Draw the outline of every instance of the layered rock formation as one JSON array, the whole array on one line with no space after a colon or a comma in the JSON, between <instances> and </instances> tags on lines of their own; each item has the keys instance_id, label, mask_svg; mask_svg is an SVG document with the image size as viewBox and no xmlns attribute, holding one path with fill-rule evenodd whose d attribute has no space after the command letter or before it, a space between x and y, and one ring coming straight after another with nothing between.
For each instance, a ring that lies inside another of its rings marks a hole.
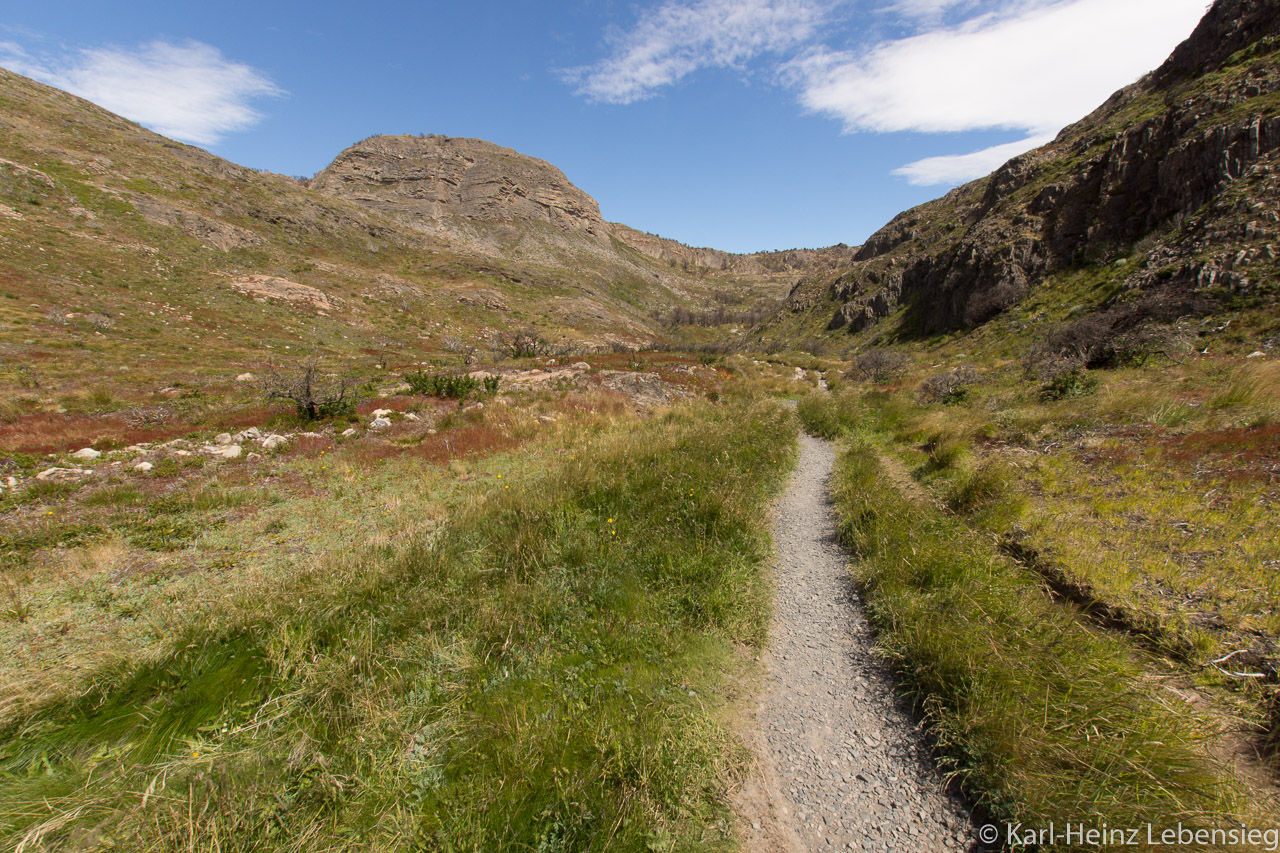
<instances>
[{"instance_id":1,"label":"layered rock formation","mask_svg":"<svg viewBox=\"0 0 1280 853\"><path fill-rule=\"evenodd\" d=\"M1158 70L1115 95L1089 117L1063 131L1052 144L1012 160L995 173L897 217L863 245L846 268L802 281L791 293L792 309L830 312L830 329L864 330L905 305L904 332L930 335L982 323L1018 301L1048 276L1080 266L1120 264L1126 271L1117 292L1158 320L1219 304L1226 298L1267 296L1276 284L1275 255L1280 181L1275 170L1275 153L1280 146L1280 6L1270 0L1218 0L1191 37Z\"/></svg>"},{"instance_id":2,"label":"layered rock formation","mask_svg":"<svg viewBox=\"0 0 1280 853\"><path fill-rule=\"evenodd\" d=\"M489 222L512 221L546 222L561 230L602 237L606 234L596 201L572 184L561 171L550 164L484 140L433 136L374 136L346 149L326 168L307 183L313 189L357 202L427 228L451 219Z\"/></svg>"}]
</instances>

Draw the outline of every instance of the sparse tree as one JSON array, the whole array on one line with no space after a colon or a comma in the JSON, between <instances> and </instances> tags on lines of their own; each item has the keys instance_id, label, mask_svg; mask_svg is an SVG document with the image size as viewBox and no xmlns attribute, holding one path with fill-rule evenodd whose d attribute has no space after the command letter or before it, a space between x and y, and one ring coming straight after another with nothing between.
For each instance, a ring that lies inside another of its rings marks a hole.
<instances>
[{"instance_id":1,"label":"sparse tree","mask_svg":"<svg viewBox=\"0 0 1280 853\"><path fill-rule=\"evenodd\" d=\"M316 420L354 413L358 398L355 382L346 377L329 378L321 376L318 358L310 358L294 374L283 374L273 368L263 383L264 396L271 400L288 400L295 404L299 417L305 420Z\"/></svg>"}]
</instances>

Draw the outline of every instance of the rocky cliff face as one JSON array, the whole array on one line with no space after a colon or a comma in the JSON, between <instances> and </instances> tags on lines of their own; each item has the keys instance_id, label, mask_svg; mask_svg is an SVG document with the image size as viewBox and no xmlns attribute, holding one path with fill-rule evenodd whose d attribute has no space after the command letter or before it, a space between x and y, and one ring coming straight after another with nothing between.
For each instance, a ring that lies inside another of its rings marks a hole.
<instances>
[{"instance_id":1,"label":"rocky cliff face","mask_svg":"<svg viewBox=\"0 0 1280 853\"><path fill-rule=\"evenodd\" d=\"M1052 274L1084 265L1121 264L1127 273L1118 288L1126 300L1159 303L1168 315L1218 304L1226 298L1270 296L1276 281L1275 249L1280 191L1275 162L1280 143L1280 5L1271 0L1218 0L1194 33L1159 70L1120 92L1086 119L1064 130L1052 144L1010 161L995 173L897 217L868 240L845 269L803 280L790 295L794 310L832 311L829 328L862 331L905 305L904 331L929 335L982 323L1018 301Z\"/></svg>"},{"instance_id":2,"label":"rocky cliff face","mask_svg":"<svg viewBox=\"0 0 1280 853\"><path fill-rule=\"evenodd\" d=\"M308 183L312 189L356 202L430 229L449 219L491 222L545 222L563 231L602 237L607 233L596 201L572 184L555 166L486 141L436 136L375 136L349 147Z\"/></svg>"}]
</instances>

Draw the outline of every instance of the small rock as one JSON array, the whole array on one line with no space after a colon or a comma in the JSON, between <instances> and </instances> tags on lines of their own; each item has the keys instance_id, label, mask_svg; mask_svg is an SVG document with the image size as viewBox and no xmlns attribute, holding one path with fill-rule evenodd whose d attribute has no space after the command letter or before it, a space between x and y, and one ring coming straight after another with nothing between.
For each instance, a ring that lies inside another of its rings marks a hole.
<instances>
[{"instance_id":1,"label":"small rock","mask_svg":"<svg viewBox=\"0 0 1280 853\"><path fill-rule=\"evenodd\" d=\"M416 414L411 412L404 415L405 420L412 422L420 422L421 418Z\"/></svg>"},{"instance_id":2,"label":"small rock","mask_svg":"<svg viewBox=\"0 0 1280 853\"><path fill-rule=\"evenodd\" d=\"M394 410L382 408L374 410L371 414L375 418L385 418L392 414Z\"/></svg>"},{"instance_id":3,"label":"small rock","mask_svg":"<svg viewBox=\"0 0 1280 853\"><path fill-rule=\"evenodd\" d=\"M145 473L149 472L155 467L152 463L144 461L136 464L133 466L133 470Z\"/></svg>"},{"instance_id":4,"label":"small rock","mask_svg":"<svg viewBox=\"0 0 1280 853\"><path fill-rule=\"evenodd\" d=\"M264 458L261 453L251 452L246 457L248 461L259 461Z\"/></svg>"},{"instance_id":5,"label":"small rock","mask_svg":"<svg viewBox=\"0 0 1280 853\"><path fill-rule=\"evenodd\" d=\"M462 411L465 412L482 411L484 408L484 404L481 402L477 402L465 407Z\"/></svg>"},{"instance_id":6,"label":"small rock","mask_svg":"<svg viewBox=\"0 0 1280 853\"><path fill-rule=\"evenodd\" d=\"M270 451L282 446L288 442L288 438L284 436L272 434L261 440L261 445L264 450Z\"/></svg>"},{"instance_id":7,"label":"small rock","mask_svg":"<svg viewBox=\"0 0 1280 853\"><path fill-rule=\"evenodd\" d=\"M43 481L56 480L68 480L77 479L81 477L93 473L89 469L53 467L40 472L36 475L36 479Z\"/></svg>"},{"instance_id":8,"label":"small rock","mask_svg":"<svg viewBox=\"0 0 1280 853\"><path fill-rule=\"evenodd\" d=\"M1265 353L1261 351L1255 351L1251 353L1245 357L1249 359L1265 357Z\"/></svg>"},{"instance_id":9,"label":"small rock","mask_svg":"<svg viewBox=\"0 0 1280 853\"><path fill-rule=\"evenodd\" d=\"M221 433L214 437L215 444L224 446L233 444L233 439L230 433Z\"/></svg>"},{"instance_id":10,"label":"small rock","mask_svg":"<svg viewBox=\"0 0 1280 853\"><path fill-rule=\"evenodd\" d=\"M190 451L184 450L175 450L173 452L175 456L186 457L191 455Z\"/></svg>"},{"instance_id":11,"label":"small rock","mask_svg":"<svg viewBox=\"0 0 1280 853\"><path fill-rule=\"evenodd\" d=\"M354 428L348 428L341 433L341 437L350 437L358 434L358 430Z\"/></svg>"},{"instance_id":12,"label":"small rock","mask_svg":"<svg viewBox=\"0 0 1280 853\"><path fill-rule=\"evenodd\" d=\"M72 458L83 460L96 460L102 455L101 452L90 447L85 447L71 454Z\"/></svg>"},{"instance_id":13,"label":"small rock","mask_svg":"<svg viewBox=\"0 0 1280 853\"><path fill-rule=\"evenodd\" d=\"M383 429L391 426L391 421L384 417L376 417L369 425L369 429Z\"/></svg>"},{"instance_id":14,"label":"small rock","mask_svg":"<svg viewBox=\"0 0 1280 853\"><path fill-rule=\"evenodd\" d=\"M240 382L246 382L251 381L256 377L251 372L248 372L237 375L235 381Z\"/></svg>"},{"instance_id":15,"label":"small rock","mask_svg":"<svg viewBox=\"0 0 1280 853\"><path fill-rule=\"evenodd\" d=\"M591 368L591 364L584 362L578 362L570 365L571 369L585 371L589 371Z\"/></svg>"}]
</instances>

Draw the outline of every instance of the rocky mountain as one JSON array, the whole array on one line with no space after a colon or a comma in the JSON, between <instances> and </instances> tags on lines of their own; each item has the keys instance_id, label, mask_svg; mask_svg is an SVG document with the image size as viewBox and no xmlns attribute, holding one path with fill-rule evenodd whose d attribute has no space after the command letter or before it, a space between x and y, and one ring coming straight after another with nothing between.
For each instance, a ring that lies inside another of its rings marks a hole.
<instances>
[{"instance_id":1,"label":"rocky mountain","mask_svg":"<svg viewBox=\"0 0 1280 853\"><path fill-rule=\"evenodd\" d=\"M1085 119L1063 130L1051 144L1011 160L993 174L898 216L875 234L840 269L807 277L790 293L790 306L797 312L823 317L829 330L864 331L893 316L895 335L931 335L983 324L1041 288L1066 288L1087 278L1092 288L1079 294L1077 309L1095 310L1113 330L1221 310L1274 304L1278 271L1275 245L1280 232L1280 182L1275 155L1280 146L1280 6L1271 0L1217 0L1191 37L1157 70L1119 92Z\"/></svg>"},{"instance_id":2,"label":"rocky mountain","mask_svg":"<svg viewBox=\"0 0 1280 853\"><path fill-rule=\"evenodd\" d=\"M491 222L504 221L543 222L565 232L605 239L609 235L596 201L571 183L560 170L548 163L483 140L432 136L373 136L347 149L306 185L325 194L352 200L422 228L437 230L450 221Z\"/></svg>"},{"instance_id":3,"label":"rocky mountain","mask_svg":"<svg viewBox=\"0 0 1280 853\"><path fill-rule=\"evenodd\" d=\"M160 136L81 99L0 68L0 396L32 388L87 386L106 364L119 372L114 384L169 384L180 375L234 375L267 359L305 354L408 364L446 352L492 351L505 331L531 326L552 343L578 349L643 346L671 332L657 319L676 309L698 312L729 301L744 306L779 304L804 267L849 254L847 249L744 256L694 249L602 220L597 203L553 166L491 143L440 137L374 137L351 147L310 182L259 172Z\"/></svg>"},{"instance_id":4,"label":"rocky mountain","mask_svg":"<svg viewBox=\"0 0 1280 853\"><path fill-rule=\"evenodd\" d=\"M497 256L511 252L585 252L626 264L635 262L631 250L687 274L723 273L767 279L826 269L851 258L854 251L845 246L740 254L694 247L603 219L596 200L569 181L562 171L546 162L484 140L433 136L374 136L349 147L305 185L319 192L358 203L416 228Z\"/></svg>"}]
</instances>

